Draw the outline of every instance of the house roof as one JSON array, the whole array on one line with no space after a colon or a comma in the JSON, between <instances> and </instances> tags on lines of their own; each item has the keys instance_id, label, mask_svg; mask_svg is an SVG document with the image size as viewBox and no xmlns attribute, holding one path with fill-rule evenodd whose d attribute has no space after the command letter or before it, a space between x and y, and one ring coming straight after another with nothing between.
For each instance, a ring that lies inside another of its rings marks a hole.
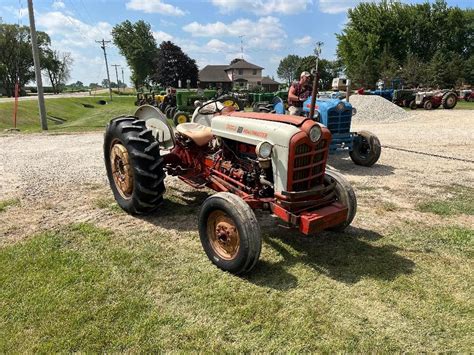
<instances>
[{"instance_id":1,"label":"house roof","mask_svg":"<svg viewBox=\"0 0 474 355\"><path fill-rule=\"evenodd\" d=\"M265 76L267 77L262 77L262 82L261 80L262 85L279 85L280 83L270 78L271 77Z\"/></svg>"},{"instance_id":2,"label":"house roof","mask_svg":"<svg viewBox=\"0 0 474 355\"><path fill-rule=\"evenodd\" d=\"M243 59L238 59L236 62L227 66L226 70L233 69L264 69L264 68L248 62Z\"/></svg>"},{"instance_id":3,"label":"house roof","mask_svg":"<svg viewBox=\"0 0 474 355\"><path fill-rule=\"evenodd\" d=\"M206 65L199 73L199 80L202 82L231 82L225 71L225 69L229 66L225 65Z\"/></svg>"}]
</instances>

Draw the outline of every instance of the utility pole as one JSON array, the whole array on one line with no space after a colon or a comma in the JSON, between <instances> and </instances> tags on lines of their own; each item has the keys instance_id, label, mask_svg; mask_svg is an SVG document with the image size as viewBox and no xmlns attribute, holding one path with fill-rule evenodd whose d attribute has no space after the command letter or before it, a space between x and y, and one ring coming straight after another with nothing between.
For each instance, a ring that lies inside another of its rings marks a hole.
<instances>
[{"instance_id":1,"label":"utility pole","mask_svg":"<svg viewBox=\"0 0 474 355\"><path fill-rule=\"evenodd\" d=\"M95 41L100 44L101 44L101 48L103 49L106 67L109 90L109 92L110 100L113 101L112 96L111 83L110 78L108 65L106 51L106 44L110 43L110 41L105 41L103 38L102 41Z\"/></svg>"},{"instance_id":2,"label":"utility pole","mask_svg":"<svg viewBox=\"0 0 474 355\"><path fill-rule=\"evenodd\" d=\"M240 35L239 38L240 38L241 46L241 58L244 59L243 44L243 37L245 37L245 35Z\"/></svg>"},{"instance_id":3,"label":"utility pole","mask_svg":"<svg viewBox=\"0 0 474 355\"><path fill-rule=\"evenodd\" d=\"M319 75L318 71L318 67L319 57L321 53L321 47L323 44L323 42L316 42L316 47L314 51L316 59L316 64L312 74L314 75L314 79L313 84L311 101L310 108L310 114L309 116L312 120L314 116L315 105L316 101L316 97L318 93Z\"/></svg>"},{"instance_id":4,"label":"utility pole","mask_svg":"<svg viewBox=\"0 0 474 355\"><path fill-rule=\"evenodd\" d=\"M34 13L33 4L32 0L28 0L28 6L30 26L32 48L36 79L40 119L42 130L48 130L47 121L46 111L45 107L44 96L42 81L39 53L37 42L37 37L35 25Z\"/></svg>"},{"instance_id":5,"label":"utility pole","mask_svg":"<svg viewBox=\"0 0 474 355\"><path fill-rule=\"evenodd\" d=\"M124 90L125 90L124 75L124 70L122 66L121 70L122 76L122 83L124 86Z\"/></svg>"},{"instance_id":6,"label":"utility pole","mask_svg":"<svg viewBox=\"0 0 474 355\"><path fill-rule=\"evenodd\" d=\"M118 90L120 93L120 87L119 83L118 74L117 67L120 67L120 65L116 65L116 64L111 66L115 67L116 77Z\"/></svg>"}]
</instances>

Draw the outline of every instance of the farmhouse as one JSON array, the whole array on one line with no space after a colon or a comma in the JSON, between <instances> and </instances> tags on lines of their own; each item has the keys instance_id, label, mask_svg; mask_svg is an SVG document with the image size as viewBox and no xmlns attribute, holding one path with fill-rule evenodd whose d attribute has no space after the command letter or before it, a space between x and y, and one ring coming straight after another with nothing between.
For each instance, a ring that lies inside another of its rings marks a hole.
<instances>
[{"instance_id":1,"label":"farmhouse","mask_svg":"<svg viewBox=\"0 0 474 355\"><path fill-rule=\"evenodd\" d=\"M235 59L228 65L206 65L199 73L199 87L204 88L222 88L224 91L234 89L251 89L257 86L263 86L266 91L274 91L278 89L279 83L268 77L262 77L262 71L264 68L246 61L243 59Z\"/></svg>"}]
</instances>

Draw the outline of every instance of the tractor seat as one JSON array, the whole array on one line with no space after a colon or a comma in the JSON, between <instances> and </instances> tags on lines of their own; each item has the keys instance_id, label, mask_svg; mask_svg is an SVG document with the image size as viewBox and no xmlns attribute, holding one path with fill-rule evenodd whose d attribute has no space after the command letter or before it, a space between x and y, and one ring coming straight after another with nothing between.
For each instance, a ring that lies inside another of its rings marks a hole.
<instances>
[{"instance_id":1,"label":"tractor seat","mask_svg":"<svg viewBox=\"0 0 474 355\"><path fill-rule=\"evenodd\" d=\"M179 133L189 138L198 146L203 146L207 144L212 140L213 136L211 128L200 124L194 123L181 123L176 128Z\"/></svg>"}]
</instances>

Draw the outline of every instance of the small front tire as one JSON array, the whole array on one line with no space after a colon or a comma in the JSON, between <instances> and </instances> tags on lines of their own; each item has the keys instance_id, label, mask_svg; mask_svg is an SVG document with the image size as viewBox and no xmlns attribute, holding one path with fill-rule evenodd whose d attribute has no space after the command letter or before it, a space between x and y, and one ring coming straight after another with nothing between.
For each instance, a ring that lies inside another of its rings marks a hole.
<instances>
[{"instance_id":1,"label":"small front tire","mask_svg":"<svg viewBox=\"0 0 474 355\"><path fill-rule=\"evenodd\" d=\"M333 171L327 170L324 178L325 184L336 183L335 190L336 196L336 200L348 208L348 212L346 220L338 225L328 228L332 231L341 232L351 224L356 214L357 208L357 201L355 193L352 187L348 181L340 174Z\"/></svg>"},{"instance_id":2,"label":"small front tire","mask_svg":"<svg viewBox=\"0 0 474 355\"><path fill-rule=\"evenodd\" d=\"M176 127L177 125L184 123L189 122L189 117L185 112L179 111L175 113L173 117L173 121Z\"/></svg>"},{"instance_id":3,"label":"small front tire","mask_svg":"<svg viewBox=\"0 0 474 355\"><path fill-rule=\"evenodd\" d=\"M260 255L262 245L260 227L253 211L247 203L239 197L233 194L225 192L221 192L209 197L203 204L199 216L199 231L201 243L209 259L219 268L233 274L241 274L249 272L256 264Z\"/></svg>"}]
</instances>

